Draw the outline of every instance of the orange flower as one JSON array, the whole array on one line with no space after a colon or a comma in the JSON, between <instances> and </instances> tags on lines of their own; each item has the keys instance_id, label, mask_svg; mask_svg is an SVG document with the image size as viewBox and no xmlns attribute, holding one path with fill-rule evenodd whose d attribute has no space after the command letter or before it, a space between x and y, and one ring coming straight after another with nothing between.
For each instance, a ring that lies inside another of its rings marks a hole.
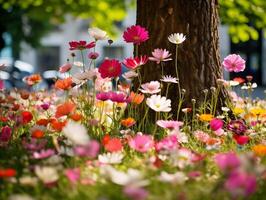
<instances>
[{"instance_id":1,"label":"orange flower","mask_svg":"<svg viewBox=\"0 0 266 200\"><path fill-rule=\"evenodd\" d=\"M232 80L235 81L236 81L240 84L244 83L245 81L246 80L240 77L236 77Z\"/></svg>"},{"instance_id":2,"label":"orange flower","mask_svg":"<svg viewBox=\"0 0 266 200\"><path fill-rule=\"evenodd\" d=\"M139 94L132 92L130 94L131 103L138 105L138 104L142 103L142 102L144 99L144 95L143 94Z\"/></svg>"},{"instance_id":3,"label":"orange flower","mask_svg":"<svg viewBox=\"0 0 266 200\"><path fill-rule=\"evenodd\" d=\"M121 120L121 124L126 127L130 127L134 125L136 122L133 118L129 117L129 118Z\"/></svg>"},{"instance_id":4,"label":"orange flower","mask_svg":"<svg viewBox=\"0 0 266 200\"><path fill-rule=\"evenodd\" d=\"M32 131L31 135L33 138L37 138L37 139L45 137L44 136L44 132L43 131L39 129L36 129Z\"/></svg>"},{"instance_id":5,"label":"orange flower","mask_svg":"<svg viewBox=\"0 0 266 200\"><path fill-rule=\"evenodd\" d=\"M25 77L24 81L30 86L32 86L36 84L37 84L42 81L42 76L41 78L40 74L32 74L32 75Z\"/></svg>"},{"instance_id":6,"label":"orange flower","mask_svg":"<svg viewBox=\"0 0 266 200\"><path fill-rule=\"evenodd\" d=\"M65 121L61 122L55 119L52 119L51 121L51 125L52 129L58 132L61 132L64 126L66 125L67 121Z\"/></svg>"},{"instance_id":7,"label":"orange flower","mask_svg":"<svg viewBox=\"0 0 266 200\"><path fill-rule=\"evenodd\" d=\"M252 149L257 156L266 156L266 145L260 144L258 145L253 146L253 148Z\"/></svg>"},{"instance_id":8,"label":"orange flower","mask_svg":"<svg viewBox=\"0 0 266 200\"><path fill-rule=\"evenodd\" d=\"M36 123L37 125L42 126L47 126L47 125L49 122L49 120L42 118L43 119L39 119Z\"/></svg>"},{"instance_id":9,"label":"orange flower","mask_svg":"<svg viewBox=\"0 0 266 200\"><path fill-rule=\"evenodd\" d=\"M63 116L68 115L73 112L74 112L75 108L76 108L75 104L69 101L67 102L66 102L58 106L56 111L55 116L57 118L59 118Z\"/></svg>"},{"instance_id":10,"label":"orange flower","mask_svg":"<svg viewBox=\"0 0 266 200\"><path fill-rule=\"evenodd\" d=\"M70 77L65 79L59 80L57 80L55 84L55 88L63 90L67 90L71 88L72 86L72 78Z\"/></svg>"},{"instance_id":11,"label":"orange flower","mask_svg":"<svg viewBox=\"0 0 266 200\"><path fill-rule=\"evenodd\" d=\"M213 115L209 114L201 114L199 117L200 121L207 122L211 121L213 119Z\"/></svg>"},{"instance_id":12,"label":"orange flower","mask_svg":"<svg viewBox=\"0 0 266 200\"><path fill-rule=\"evenodd\" d=\"M75 121L78 121L82 119L82 115L78 113L74 113L70 115L70 118Z\"/></svg>"}]
</instances>

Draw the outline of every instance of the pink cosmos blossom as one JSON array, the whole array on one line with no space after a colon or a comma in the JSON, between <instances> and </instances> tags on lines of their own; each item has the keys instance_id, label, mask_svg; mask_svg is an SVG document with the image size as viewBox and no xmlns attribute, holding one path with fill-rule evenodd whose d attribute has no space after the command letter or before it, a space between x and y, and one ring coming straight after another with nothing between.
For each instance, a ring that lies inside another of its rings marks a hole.
<instances>
[{"instance_id":1,"label":"pink cosmos blossom","mask_svg":"<svg viewBox=\"0 0 266 200\"><path fill-rule=\"evenodd\" d=\"M110 92L109 91L110 95L110 100L117 103L124 103L128 101L127 97L124 93Z\"/></svg>"},{"instance_id":2,"label":"pink cosmos blossom","mask_svg":"<svg viewBox=\"0 0 266 200\"><path fill-rule=\"evenodd\" d=\"M31 138L30 140L24 139L23 138L22 143L23 147L29 151L39 151L43 149L43 147L44 149L47 143L47 139L41 139Z\"/></svg>"},{"instance_id":3,"label":"pink cosmos blossom","mask_svg":"<svg viewBox=\"0 0 266 200\"><path fill-rule=\"evenodd\" d=\"M194 132L194 135L196 139L204 143L206 143L211 137L206 133L202 131L198 130Z\"/></svg>"},{"instance_id":4,"label":"pink cosmos blossom","mask_svg":"<svg viewBox=\"0 0 266 200\"><path fill-rule=\"evenodd\" d=\"M149 57L149 60L154 61L158 64L161 62L169 61L173 59L172 58L168 58L172 55L165 49L157 49L159 48L155 49L154 50L152 53L153 57Z\"/></svg>"},{"instance_id":5,"label":"pink cosmos blossom","mask_svg":"<svg viewBox=\"0 0 266 200\"><path fill-rule=\"evenodd\" d=\"M100 148L100 147L99 143L95 140L90 140L88 144L84 145L80 145L75 147L74 149L74 153L79 156L84 157L88 157L93 158L97 156L99 152Z\"/></svg>"},{"instance_id":6,"label":"pink cosmos blossom","mask_svg":"<svg viewBox=\"0 0 266 200\"><path fill-rule=\"evenodd\" d=\"M11 138L12 134L12 130L9 126L5 126L1 129L0 142L8 142Z\"/></svg>"},{"instance_id":7,"label":"pink cosmos blossom","mask_svg":"<svg viewBox=\"0 0 266 200\"><path fill-rule=\"evenodd\" d=\"M96 52L91 52L88 54L88 58L94 60L98 58L99 56L100 55Z\"/></svg>"},{"instance_id":8,"label":"pink cosmos blossom","mask_svg":"<svg viewBox=\"0 0 266 200\"><path fill-rule=\"evenodd\" d=\"M33 158L38 159L43 159L53 156L55 153L56 152L52 149L48 149L46 150L44 149L39 152L34 152L33 154Z\"/></svg>"},{"instance_id":9,"label":"pink cosmos blossom","mask_svg":"<svg viewBox=\"0 0 266 200\"><path fill-rule=\"evenodd\" d=\"M123 190L123 193L128 197L133 200L144 200L148 197L148 193L144 188L129 186L125 186Z\"/></svg>"},{"instance_id":10,"label":"pink cosmos blossom","mask_svg":"<svg viewBox=\"0 0 266 200\"><path fill-rule=\"evenodd\" d=\"M242 56L234 54L231 54L229 55L225 58L224 57L223 63L222 63L225 69L226 70L230 72L237 72L244 71L245 67L245 60L240 57Z\"/></svg>"},{"instance_id":11,"label":"pink cosmos blossom","mask_svg":"<svg viewBox=\"0 0 266 200\"><path fill-rule=\"evenodd\" d=\"M108 78L106 77L112 78L120 76L122 68L121 64L118 60L114 59L105 59L103 63L100 65L99 70L98 70L101 75L102 78Z\"/></svg>"},{"instance_id":12,"label":"pink cosmos blossom","mask_svg":"<svg viewBox=\"0 0 266 200\"><path fill-rule=\"evenodd\" d=\"M97 99L103 101L109 100L110 96L111 93L109 92L99 92L101 93L97 93L96 96Z\"/></svg>"},{"instance_id":13,"label":"pink cosmos blossom","mask_svg":"<svg viewBox=\"0 0 266 200\"><path fill-rule=\"evenodd\" d=\"M236 170L232 172L228 178L225 183L225 188L226 188L228 192L230 192L232 196L237 197L241 196L243 197L247 197L245 196L250 195L255 192L257 184L256 182L256 178L254 175L248 174L245 172L244 172L237 170L236 172Z\"/></svg>"},{"instance_id":14,"label":"pink cosmos blossom","mask_svg":"<svg viewBox=\"0 0 266 200\"><path fill-rule=\"evenodd\" d=\"M80 178L80 170L79 168L75 168L73 169L67 169L65 170L65 174L68 179L72 184L76 184L79 180Z\"/></svg>"},{"instance_id":15,"label":"pink cosmos blossom","mask_svg":"<svg viewBox=\"0 0 266 200\"><path fill-rule=\"evenodd\" d=\"M64 73L69 71L72 67L73 66L69 63L66 63L60 67L59 70L60 73Z\"/></svg>"},{"instance_id":16,"label":"pink cosmos blossom","mask_svg":"<svg viewBox=\"0 0 266 200\"><path fill-rule=\"evenodd\" d=\"M154 145L154 142L151 136L147 135L141 135L139 134L134 137L134 138L129 141L129 146L133 149L139 152L144 153L151 149Z\"/></svg>"},{"instance_id":17,"label":"pink cosmos blossom","mask_svg":"<svg viewBox=\"0 0 266 200\"><path fill-rule=\"evenodd\" d=\"M141 85L141 89L139 89L142 93L155 94L161 91L160 86L160 82L156 81L150 81L152 82L145 83Z\"/></svg>"},{"instance_id":18,"label":"pink cosmos blossom","mask_svg":"<svg viewBox=\"0 0 266 200\"><path fill-rule=\"evenodd\" d=\"M155 148L157 151L164 150L170 151L171 150L177 149L179 146L177 138L175 135L172 135L168 136L164 138L160 141L155 144Z\"/></svg>"},{"instance_id":19,"label":"pink cosmos blossom","mask_svg":"<svg viewBox=\"0 0 266 200\"><path fill-rule=\"evenodd\" d=\"M97 43L93 42L88 43L85 41L73 41L69 42L70 47L69 50L80 50L89 49L95 47L95 44Z\"/></svg>"},{"instance_id":20,"label":"pink cosmos blossom","mask_svg":"<svg viewBox=\"0 0 266 200\"><path fill-rule=\"evenodd\" d=\"M158 120L156 123L157 125L163 128L172 130L173 129L178 129L179 131L180 126L184 125L183 124L183 122L171 120Z\"/></svg>"},{"instance_id":21,"label":"pink cosmos blossom","mask_svg":"<svg viewBox=\"0 0 266 200\"><path fill-rule=\"evenodd\" d=\"M236 154L232 152L227 152L229 153L220 153L215 155L214 160L220 169L224 171L228 170L232 170L235 169L240 166L240 161Z\"/></svg>"},{"instance_id":22,"label":"pink cosmos blossom","mask_svg":"<svg viewBox=\"0 0 266 200\"><path fill-rule=\"evenodd\" d=\"M217 118L213 118L210 122L210 128L214 131L215 131L222 128L224 123L223 124L223 120Z\"/></svg>"},{"instance_id":23,"label":"pink cosmos blossom","mask_svg":"<svg viewBox=\"0 0 266 200\"><path fill-rule=\"evenodd\" d=\"M5 88L4 81L2 80L0 80L0 90L6 89Z\"/></svg>"},{"instance_id":24,"label":"pink cosmos blossom","mask_svg":"<svg viewBox=\"0 0 266 200\"><path fill-rule=\"evenodd\" d=\"M140 45L140 43L144 42L149 39L149 35L147 30L144 28L138 25L134 25L132 26L127 28L123 35L124 40L128 43L132 43L138 45Z\"/></svg>"},{"instance_id":25,"label":"pink cosmos blossom","mask_svg":"<svg viewBox=\"0 0 266 200\"><path fill-rule=\"evenodd\" d=\"M134 70L139 67L147 63L148 59L149 58L145 55L143 56L132 58L128 58L123 61L123 64L129 69Z\"/></svg>"}]
</instances>

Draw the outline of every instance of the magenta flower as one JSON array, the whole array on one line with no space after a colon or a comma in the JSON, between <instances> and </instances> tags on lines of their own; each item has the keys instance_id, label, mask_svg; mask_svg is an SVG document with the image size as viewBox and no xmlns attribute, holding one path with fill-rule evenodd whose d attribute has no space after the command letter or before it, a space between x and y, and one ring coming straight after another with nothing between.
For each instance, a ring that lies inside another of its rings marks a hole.
<instances>
[{"instance_id":1,"label":"magenta flower","mask_svg":"<svg viewBox=\"0 0 266 200\"><path fill-rule=\"evenodd\" d=\"M44 110L48 110L50 106L50 104L46 103L44 103L39 106Z\"/></svg>"},{"instance_id":2,"label":"magenta flower","mask_svg":"<svg viewBox=\"0 0 266 200\"><path fill-rule=\"evenodd\" d=\"M217 131L217 130L222 128L224 123L223 124L223 120L217 118L213 118L210 122L210 127L213 131Z\"/></svg>"},{"instance_id":3,"label":"magenta flower","mask_svg":"<svg viewBox=\"0 0 266 200\"><path fill-rule=\"evenodd\" d=\"M245 67L245 60L240 57L242 56L234 54L232 54L228 55L225 59L224 57L223 63L222 63L226 71L233 72L239 72L244 71Z\"/></svg>"},{"instance_id":4,"label":"magenta flower","mask_svg":"<svg viewBox=\"0 0 266 200\"><path fill-rule=\"evenodd\" d=\"M171 120L158 120L156 123L157 125L163 128L173 130L171 129L175 129L179 130L180 126L184 125L183 124L183 122Z\"/></svg>"},{"instance_id":5,"label":"magenta flower","mask_svg":"<svg viewBox=\"0 0 266 200\"><path fill-rule=\"evenodd\" d=\"M95 140L91 140L88 144L84 145L80 145L75 147L74 149L74 153L79 156L82 157L88 157L93 158L97 156L99 152L100 148L100 147L99 143Z\"/></svg>"},{"instance_id":6,"label":"magenta flower","mask_svg":"<svg viewBox=\"0 0 266 200\"><path fill-rule=\"evenodd\" d=\"M76 184L79 180L80 178L80 170L79 168L75 168L73 169L67 169L65 170L65 174L68 179L72 184Z\"/></svg>"},{"instance_id":7,"label":"magenta flower","mask_svg":"<svg viewBox=\"0 0 266 200\"><path fill-rule=\"evenodd\" d=\"M1 129L0 142L7 142L11 139L12 133L12 129L8 126L6 126Z\"/></svg>"},{"instance_id":8,"label":"magenta flower","mask_svg":"<svg viewBox=\"0 0 266 200\"><path fill-rule=\"evenodd\" d=\"M123 64L129 69L134 70L139 67L147 63L148 59L149 58L145 55L143 56L132 58L128 58L124 60Z\"/></svg>"},{"instance_id":9,"label":"magenta flower","mask_svg":"<svg viewBox=\"0 0 266 200\"><path fill-rule=\"evenodd\" d=\"M69 50L80 50L89 49L95 47L95 42L92 42L88 43L85 41L72 41L70 42L69 43L70 47Z\"/></svg>"},{"instance_id":10,"label":"magenta flower","mask_svg":"<svg viewBox=\"0 0 266 200\"><path fill-rule=\"evenodd\" d=\"M240 135L245 133L247 129L246 125L245 124L242 120L231 120L229 124L227 125L227 129L231 131L236 134Z\"/></svg>"},{"instance_id":11,"label":"magenta flower","mask_svg":"<svg viewBox=\"0 0 266 200\"><path fill-rule=\"evenodd\" d=\"M127 96L123 93L109 92L110 93L110 97L109 99L113 102L120 103L124 103L128 101L128 100Z\"/></svg>"},{"instance_id":12,"label":"magenta flower","mask_svg":"<svg viewBox=\"0 0 266 200\"><path fill-rule=\"evenodd\" d=\"M97 93L96 96L97 99L103 101L109 100L111 93L109 92L100 92L102 93Z\"/></svg>"},{"instance_id":13,"label":"magenta flower","mask_svg":"<svg viewBox=\"0 0 266 200\"><path fill-rule=\"evenodd\" d=\"M0 90L1 90L5 89L5 85L3 80L0 80Z\"/></svg>"},{"instance_id":14,"label":"magenta flower","mask_svg":"<svg viewBox=\"0 0 266 200\"><path fill-rule=\"evenodd\" d=\"M139 135L139 134L134 137L134 138L129 141L129 146L133 149L139 152L144 153L151 149L154 145L154 142L151 136L147 135Z\"/></svg>"},{"instance_id":15,"label":"magenta flower","mask_svg":"<svg viewBox=\"0 0 266 200\"><path fill-rule=\"evenodd\" d=\"M99 70L98 70L101 75L102 78L107 78L107 77L111 78L120 76L122 69L121 63L117 60L115 59L111 59L113 60L105 59L107 60L103 60L105 61L100 65Z\"/></svg>"},{"instance_id":16,"label":"magenta flower","mask_svg":"<svg viewBox=\"0 0 266 200\"><path fill-rule=\"evenodd\" d=\"M96 52L91 52L88 54L88 58L94 60L98 58L99 56L100 55Z\"/></svg>"},{"instance_id":17,"label":"magenta flower","mask_svg":"<svg viewBox=\"0 0 266 200\"><path fill-rule=\"evenodd\" d=\"M43 159L53 156L55 153L56 152L52 149L48 149L46 150L44 149L39 152L34 152L33 154L33 158L38 159Z\"/></svg>"},{"instance_id":18,"label":"magenta flower","mask_svg":"<svg viewBox=\"0 0 266 200\"><path fill-rule=\"evenodd\" d=\"M128 197L133 200L144 200L148 197L148 193L145 189L138 187L129 186L125 186L123 190L123 193Z\"/></svg>"},{"instance_id":19,"label":"magenta flower","mask_svg":"<svg viewBox=\"0 0 266 200\"><path fill-rule=\"evenodd\" d=\"M161 62L169 61L173 59L169 57L172 55L165 49L157 49L159 48L155 49L154 50L152 53L153 57L149 57L149 60L154 61L158 64Z\"/></svg>"},{"instance_id":20,"label":"magenta flower","mask_svg":"<svg viewBox=\"0 0 266 200\"><path fill-rule=\"evenodd\" d=\"M60 67L59 70L60 73L64 73L69 71L72 67L73 66L69 63L66 63Z\"/></svg>"},{"instance_id":21,"label":"magenta flower","mask_svg":"<svg viewBox=\"0 0 266 200\"><path fill-rule=\"evenodd\" d=\"M233 171L228 178L225 183L225 188L230 192L232 196L237 197L241 196L244 197L248 195L250 195L255 192L257 184L256 182L256 178L254 175L248 174L244 172L240 171Z\"/></svg>"},{"instance_id":22,"label":"magenta flower","mask_svg":"<svg viewBox=\"0 0 266 200\"><path fill-rule=\"evenodd\" d=\"M123 35L124 40L128 43L132 43L138 45L140 45L140 43L144 42L149 39L149 35L147 30L144 28L138 25L134 25L132 26L127 28Z\"/></svg>"},{"instance_id":23,"label":"magenta flower","mask_svg":"<svg viewBox=\"0 0 266 200\"><path fill-rule=\"evenodd\" d=\"M157 151L166 150L168 151L173 150L179 147L178 141L176 136L175 135L172 135L168 136L164 138L160 141L155 144L155 148Z\"/></svg>"},{"instance_id":24,"label":"magenta flower","mask_svg":"<svg viewBox=\"0 0 266 200\"><path fill-rule=\"evenodd\" d=\"M240 161L236 154L232 152L227 152L229 153L220 153L215 155L214 160L215 162L222 171L232 170L235 169L240 166Z\"/></svg>"}]
</instances>

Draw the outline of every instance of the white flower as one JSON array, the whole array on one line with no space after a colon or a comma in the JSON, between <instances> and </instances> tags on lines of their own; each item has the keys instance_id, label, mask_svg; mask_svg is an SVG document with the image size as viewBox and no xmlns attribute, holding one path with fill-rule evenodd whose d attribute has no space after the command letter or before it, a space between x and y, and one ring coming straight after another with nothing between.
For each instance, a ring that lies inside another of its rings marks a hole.
<instances>
[{"instance_id":1,"label":"white flower","mask_svg":"<svg viewBox=\"0 0 266 200\"><path fill-rule=\"evenodd\" d=\"M188 143L188 138L185 132L180 132L179 130L175 129L173 130L168 134L173 135L175 135L177 137L177 141L180 143Z\"/></svg>"},{"instance_id":2,"label":"white flower","mask_svg":"<svg viewBox=\"0 0 266 200\"><path fill-rule=\"evenodd\" d=\"M239 85L239 82L238 81L234 81L230 80L229 83L230 86L235 86Z\"/></svg>"},{"instance_id":3,"label":"white flower","mask_svg":"<svg viewBox=\"0 0 266 200\"><path fill-rule=\"evenodd\" d=\"M34 200L34 198L26 194L11 194L13 195L9 196L8 200Z\"/></svg>"},{"instance_id":4,"label":"white flower","mask_svg":"<svg viewBox=\"0 0 266 200\"><path fill-rule=\"evenodd\" d=\"M149 98L147 98L146 102L148 106L152 109L157 112L167 112L171 111L171 101L170 99L166 99L166 97L161 97L161 95L153 95Z\"/></svg>"},{"instance_id":5,"label":"white flower","mask_svg":"<svg viewBox=\"0 0 266 200\"><path fill-rule=\"evenodd\" d=\"M222 107L221 109L223 110L221 111L228 112L231 110L227 107Z\"/></svg>"},{"instance_id":6,"label":"white flower","mask_svg":"<svg viewBox=\"0 0 266 200\"><path fill-rule=\"evenodd\" d=\"M107 175L111 180L114 183L120 185L128 185L136 187L140 187L145 186L149 184L149 181L144 179L143 180L143 176L139 170L129 168L127 172L125 172L119 171L109 165L108 165L101 167L101 171L103 175Z\"/></svg>"},{"instance_id":7,"label":"white flower","mask_svg":"<svg viewBox=\"0 0 266 200\"><path fill-rule=\"evenodd\" d=\"M187 180L188 180L188 177L182 172L177 172L173 174L170 174L164 171L163 170L158 178L160 181L165 182L175 183L182 184Z\"/></svg>"},{"instance_id":8,"label":"white flower","mask_svg":"<svg viewBox=\"0 0 266 200\"><path fill-rule=\"evenodd\" d=\"M20 184L25 185L31 186L35 186L37 184L38 180L36 177L27 176L23 176L19 178L19 180Z\"/></svg>"},{"instance_id":9,"label":"white flower","mask_svg":"<svg viewBox=\"0 0 266 200\"><path fill-rule=\"evenodd\" d=\"M160 78L161 81L169 83L177 83L177 78L173 77L170 75L165 75L167 76L163 76L161 80Z\"/></svg>"},{"instance_id":10,"label":"white flower","mask_svg":"<svg viewBox=\"0 0 266 200\"><path fill-rule=\"evenodd\" d=\"M56 169L52 167L46 166L41 166L43 167L38 166L35 168L35 172L38 177L42 182L46 184L53 183L57 181L59 177Z\"/></svg>"},{"instance_id":11,"label":"white flower","mask_svg":"<svg viewBox=\"0 0 266 200\"><path fill-rule=\"evenodd\" d=\"M182 33L173 33L175 34L171 34L168 38L169 41L174 44L180 44L184 42L186 38L186 36Z\"/></svg>"},{"instance_id":12,"label":"white flower","mask_svg":"<svg viewBox=\"0 0 266 200\"><path fill-rule=\"evenodd\" d=\"M87 133L87 130L84 125L79 124L81 123L75 122L70 120L63 129L63 132L66 137L75 144L78 145L84 145L88 144L89 140L89 137Z\"/></svg>"},{"instance_id":13,"label":"white flower","mask_svg":"<svg viewBox=\"0 0 266 200\"><path fill-rule=\"evenodd\" d=\"M138 76L138 74L136 72L132 71L127 71L129 72L124 72L126 73L122 74L122 77L128 80L130 80Z\"/></svg>"},{"instance_id":14,"label":"white flower","mask_svg":"<svg viewBox=\"0 0 266 200\"><path fill-rule=\"evenodd\" d=\"M108 37L107 32L104 31L96 27L92 27L94 28L89 28L88 31L89 35L96 40L103 40L108 39Z\"/></svg>"},{"instance_id":15,"label":"white flower","mask_svg":"<svg viewBox=\"0 0 266 200\"><path fill-rule=\"evenodd\" d=\"M98 161L104 164L117 164L121 163L124 156L121 152L115 152L111 153L109 152L104 154L98 155Z\"/></svg>"},{"instance_id":16,"label":"white flower","mask_svg":"<svg viewBox=\"0 0 266 200\"><path fill-rule=\"evenodd\" d=\"M160 82L156 81L150 81L152 82L145 83L141 85L141 89L139 89L142 93L155 94L161 91L160 86Z\"/></svg>"}]
</instances>

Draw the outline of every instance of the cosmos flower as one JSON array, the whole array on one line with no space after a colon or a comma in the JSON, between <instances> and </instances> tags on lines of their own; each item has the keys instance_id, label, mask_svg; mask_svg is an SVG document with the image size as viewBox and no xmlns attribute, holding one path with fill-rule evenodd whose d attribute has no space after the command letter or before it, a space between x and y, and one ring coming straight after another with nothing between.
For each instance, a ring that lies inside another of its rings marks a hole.
<instances>
[{"instance_id":1,"label":"cosmos flower","mask_svg":"<svg viewBox=\"0 0 266 200\"><path fill-rule=\"evenodd\" d=\"M9 126L5 126L3 127L2 127L0 135L0 142L8 142L11 138L12 134L12 130Z\"/></svg>"},{"instance_id":2,"label":"cosmos flower","mask_svg":"<svg viewBox=\"0 0 266 200\"><path fill-rule=\"evenodd\" d=\"M242 120L231 120L227 126L227 129L231 131L236 134L240 135L246 132L247 128L245 124Z\"/></svg>"},{"instance_id":3,"label":"cosmos flower","mask_svg":"<svg viewBox=\"0 0 266 200\"><path fill-rule=\"evenodd\" d=\"M85 41L72 41L70 42L69 43L70 47L69 50L80 50L89 49L95 47L95 42L92 42L88 43Z\"/></svg>"},{"instance_id":4,"label":"cosmos flower","mask_svg":"<svg viewBox=\"0 0 266 200\"><path fill-rule=\"evenodd\" d=\"M241 165L240 161L236 154L232 152L227 152L229 153L219 153L215 155L214 160L215 162L222 171L231 170L235 169Z\"/></svg>"},{"instance_id":5,"label":"cosmos flower","mask_svg":"<svg viewBox=\"0 0 266 200\"><path fill-rule=\"evenodd\" d=\"M151 109L157 112L170 112L171 110L171 101L170 99L166 99L166 97L161 97L161 95L152 95L151 97L147 98L146 103Z\"/></svg>"},{"instance_id":6,"label":"cosmos flower","mask_svg":"<svg viewBox=\"0 0 266 200\"><path fill-rule=\"evenodd\" d=\"M65 73L69 71L72 67L73 66L69 63L65 63L64 65L60 66L59 71L61 73Z\"/></svg>"},{"instance_id":7,"label":"cosmos flower","mask_svg":"<svg viewBox=\"0 0 266 200\"><path fill-rule=\"evenodd\" d=\"M41 78L40 74L33 74L24 78L23 79L23 80L27 85L32 86L37 84L41 82L42 80L42 76Z\"/></svg>"},{"instance_id":8,"label":"cosmos flower","mask_svg":"<svg viewBox=\"0 0 266 200\"><path fill-rule=\"evenodd\" d=\"M108 37L107 32L104 31L96 27L92 27L94 28L89 28L88 31L89 35L96 40L104 40L108 39Z\"/></svg>"},{"instance_id":9,"label":"cosmos flower","mask_svg":"<svg viewBox=\"0 0 266 200\"><path fill-rule=\"evenodd\" d=\"M57 171L54 167L46 166L38 166L35 168L35 172L37 176L44 184L48 184L55 183L59 178L58 172Z\"/></svg>"},{"instance_id":10,"label":"cosmos flower","mask_svg":"<svg viewBox=\"0 0 266 200\"><path fill-rule=\"evenodd\" d=\"M111 153L109 152L107 153L98 155L98 160L100 163L107 164L117 164L121 163L124 156L123 153L119 152L115 152Z\"/></svg>"},{"instance_id":11,"label":"cosmos flower","mask_svg":"<svg viewBox=\"0 0 266 200\"><path fill-rule=\"evenodd\" d=\"M100 149L100 145L98 141L94 140L91 140L85 144L75 146L74 149L74 154L78 156L83 157L95 158L98 154Z\"/></svg>"},{"instance_id":12,"label":"cosmos flower","mask_svg":"<svg viewBox=\"0 0 266 200\"><path fill-rule=\"evenodd\" d=\"M72 88L72 84L73 82L71 77L66 78L61 80L60 79L55 82L55 88L58 89L64 90L68 90Z\"/></svg>"},{"instance_id":13,"label":"cosmos flower","mask_svg":"<svg viewBox=\"0 0 266 200\"><path fill-rule=\"evenodd\" d=\"M154 142L151 136L147 135L141 135L139 134L137 135L129 141L129 146L133 149L139 152L144 153L151 149L152 147L153 149L154 143Z\"/></svg>"},{"instance_id":14,"label":"cosmos flower","mask_svg":"<svg viewBox=\"0 0 266 200\"><path fill-rule=\"evenodd\" d=\"M98 70L101 75L102 78L108 78L106 77L112 78L117 77L121 75L122 68L121 64L118 60L114 59L105 59L103 63L100 65L99 70Z\"/></svg>"},{"instance_id":15,"label":"cosmos flower","mask_svg":"<svg viewBox=\"0 0 266 200\"><path fill-rule=\"evenodd\" d=\"M176 172L172 174L168 173L164 171L162 171L159 176L158 179L163 182L174 183L183 184L186 180L187 182L188 178L185 174L184 172Z\"/></svg>"},{"instance_id":16,"label":"cosmos flower","mask_svg":"<svg viewBox=\"0 0 266 200\"><path fill-rule=\"evenodd\" d=\"M52 149L43 150L45 149L43 149L39 152L34 152L33 154L33 158L38 159L42 159L50 157L54 155L55 153L56 152Z\"/></svg>"},{"instance_id":17,"label":"cosmos flower","mask_svg":"<svg viewBox=\"0 0 266 200\"><path fill-rule=\"evenodd\" d=\"M164 62L172 60L172 58L170 58L171 54L166 49L162 49L156 48L158 49L154 49L153 53L152 51L152 56L154 57L149 57L149 60L154 61L158 64L161 62Z\"/></svg>"},{"instance_id":18,"label":"cosmos flower","mask_svg":"<svg viewBox=\"0 0 266 200\"><path fill-rule=\"evenodd\" d=\"M98 58L99 56L100 55L96 52L91 52L88 54L88 58L94 60Z\"/></svg>"},{"instance_id":19,"label":"cosmos flower","mask_svg":"<svg viewBox=\"0 0 266 200\"><path fill-rule=\"evenodd\" d=\"M76 168L72 169L66 169L65 171L65 175L72 184L76 184L79 180L81 175L80 170L79 168Z\"/></svg>"},{"instance_id":20,"label":"cosmos flower","mask_svg":"<svg viewBox=\"0 0 266 200\"><path fill-rule=\"evenodd\" d=\"M131 104L138 105L144 100L144 95L143 94L139 94L137 93L131 92L129 96L129 101Z\"/></svg>"},{"instance_id":21,"label":"cosmos flower","mask_svg":"<svg viewBox=\"0 0 266 200\"><path fill-rule=\"evenodd\" d=\"M134 70L143 65L147 63L148 59L148 57L144 55L145 56L141 56L133 58L128 58L123 61L123 64L129 69Z\"/></svg>"},{"instance_id":22,"label":"cosmos flower","mask_svg":"<svg viewBox=\"0 0 266 200\"><path fill-rule=\"evenodd\" d=\"M127 80L131 80L135 78L136 77L138 77L138 73L137 73L134 71L127 71L129 72L124 72L126 73L122 74L122 77L126 79Z\"/></svg>"},{"instance_id":23,"label":"cosmos flower","mask_svg":"<svg viewBox=\"0 0 266 200\"><path fill-rule=\"evenodd\" d=\"M168 40L172 43L177 45L182 43L186 40L186 36L182 33L175 33L170 35L169 34Z\"/></svg>"},{"instance_id":24,"label":"cosmos flower","mask_svg":"<svg viewBox=\"0 0 266 200\"><path fill-rule=\"evenodd\" d=\"M71 113L75 111L76 107L76 106L73 102L69 101L66 102L57 106L55 116L57 118L59 118L63 116L69 115Z\"/></svg>"},{"instance_id":25,"label":"cosmos flower","mask_svg":"<svg viewBox=\"0 0 266 200\"><path fill-rule=\"evenodd\" d=\"M125 32L124 30L123 36L124 40L128 43L132 43L138 45L140 45L140 43L144 42L149 39L149 35L147 30L144 28L138 25L134 25L132 26L127 28Z\"/></svg>"},{"instance_id":26,"label":"cosmos flower","mask_svg":"<svg viewBox=\"0 0 266 200\"><path fill-rule=\"evenodd\" d=\"M233 72L239 72L244 71L245 67L245 60L240 57L242 56L234 54L232 54L228 55L225 59L224 57L223 63L222 63L226 71Z\"/></svg>"},{"instance_id":27,"label":"cosmos flower","mask_svg":"<svg viewBox=\"0 0 266 200\"><path fill-rule=\"evenodd\" d=\"M170 83L178 83L177 80L177 78L173 77L170 75L166 75L161 78L163 79L159 79L163 82Z\"/></svg>"},{"instance_id":28,"label":"cosmos flower","mask_svg":"<svg viewBox=\"0 0 266 200\"><path fill-rule=\"evenodd\" d=\"M123 190L123 192L125 195L126 196L133 200L143 200L147 199L149 193L148 192L148 191L143 188L139 187L125 186Z\"/></svg>"},{"instance_id":29,"label":"cosmos flower","mask_svg":"<svg viewBox=\"0 0 266 200\"><path fill-rule=\"evenodd\" d=\"M168 120L158 120L156 123L157 125L163 128L173 130L171 129L175 129L179 130L180 126L184 125L182 124L184 123L180 121Z\"/></svg>"},{"instance_id":30,"label":"cosmos flower","mask_svg":"<svg viewBox=\"0 0 266 200\"><path fill-rule=\"evenodd\" d=\"M141 89L139 89L142 93L155 94L161 91L160 86L160 82L156 81L150 81L152 82L145 83L141 85Z\"/></svg>"},{"instance_id":31,"label":"cosmos flower","mask_svg":"<svg viewBox=\"0 0 266 200\"><path fill-rule=\"evenodd\" d=\"M210 122L210 127L213 131L217 131L217 130L222 128L224 123L223 124L223 120L217 118L213 118Z\"/></svg>"}]
</instances>

